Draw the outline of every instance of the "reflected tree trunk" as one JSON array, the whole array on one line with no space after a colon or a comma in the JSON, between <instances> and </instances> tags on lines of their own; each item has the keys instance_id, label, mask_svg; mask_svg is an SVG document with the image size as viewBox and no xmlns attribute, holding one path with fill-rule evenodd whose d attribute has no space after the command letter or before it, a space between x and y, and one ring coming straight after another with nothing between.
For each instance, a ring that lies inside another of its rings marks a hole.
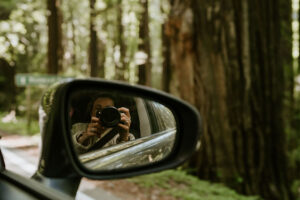
<instances>
[{"instance_id":1,"label":"reflected tree trunk","mask_svg":"<svg viewBox=\"0 0 300 200\"><path fill-rule=\"evenodd\" d=\"M62 44L62 31L61 27L62 23L62 14L60 10L60 1L58 0L47 0L47 8L49 12L48 19L47 17L48 27L48 57L47 72L50 74L56 74L62 70L63 49Z\"/></svg>"},{"instance_id":2,"label":"reflected tree trunk","mask_svg":"<svg viewBox=\"0 0 300 200\"><path fill-rule=\"evenodd\" d=\"M215 181L221 181L245 194L257 194L266 199L291 199L290 187L287 175L286 141L285 134L285 108L286 71L283 64L291 61L280 56L283 51L291 52L290 47L283 47L284 39L281 33L281 28L288 24L282 24L282 5L290 6L292 2L283 0L251 1L242 1L238 0L226 1L185 0L185 1L174 0L170 2L172 7L167 26L167 33L170 39L170 59L172 70L171 83L169 88L172 93L194 104L199 110L202 116L203 128L202 147L190 162L190 167L197 169L196 174L200 177ZM291 40L291 34L285 35Z\"/></svg>"}]
</instances>

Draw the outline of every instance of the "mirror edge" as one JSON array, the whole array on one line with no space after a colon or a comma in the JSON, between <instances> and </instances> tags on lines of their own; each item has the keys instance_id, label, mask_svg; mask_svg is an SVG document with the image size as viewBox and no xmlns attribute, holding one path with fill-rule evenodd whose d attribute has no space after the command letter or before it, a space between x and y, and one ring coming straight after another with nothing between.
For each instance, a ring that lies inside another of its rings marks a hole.
<instances>
[{"instance_id":1,"label":"mirror edge","mask_svg":"<svg viewBox=\"0 0 300 200\"><path fill-rule=\"evenodd\" d=\"M161 91L141 86L134 86L126 83L115 81L108 81L96 79L75 79L68 82L65 86L64 110L66 114L68 107L67 105L70 92L74 89L82 87L95 86L107 89L125 90L142 97L144 96L151 100L161 103L173 111L177 126L177 134L175 143L172 151L169 156L156 163L153 163L145 166L128 168L108 171L95 171L89 170L82 165L79 161L74 150L72 148L71 139L69 134L69 130L65 129L64 132L64 136L66 141L66 145L73 166L80 175L92 179L112 179L129 177L142 174L155 172L175 167L184 162L194 152L200 133L201 124L200 115L194 107L187 103L175 97ZM68 122L65 117L64 122Z\"/></svg>"}]
</instances>

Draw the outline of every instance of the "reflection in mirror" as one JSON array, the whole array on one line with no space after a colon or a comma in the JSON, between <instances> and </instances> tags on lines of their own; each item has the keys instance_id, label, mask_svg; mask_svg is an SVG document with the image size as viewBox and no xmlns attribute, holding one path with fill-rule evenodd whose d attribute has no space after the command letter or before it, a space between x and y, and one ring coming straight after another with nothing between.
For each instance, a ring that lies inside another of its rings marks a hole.
<instances>
[{"instance_id":1,"label":"reflection in mirror","mask_svg":"<svg viewBox=\"0 0 300 200\"><path fill-rule=\"evenodd\" d=\"M120 94L121 91L105 91L96 89L82 90L73 91L69 99L69 112L70 131L73 143L73 147L81 163L90 170L103 170L120 169L139 166L143 166L155 162L157 162L167 157L172 151L174 145L176 134L176 122L172 111L162 104L137 96Z\"/></svg>"}]
</instances>

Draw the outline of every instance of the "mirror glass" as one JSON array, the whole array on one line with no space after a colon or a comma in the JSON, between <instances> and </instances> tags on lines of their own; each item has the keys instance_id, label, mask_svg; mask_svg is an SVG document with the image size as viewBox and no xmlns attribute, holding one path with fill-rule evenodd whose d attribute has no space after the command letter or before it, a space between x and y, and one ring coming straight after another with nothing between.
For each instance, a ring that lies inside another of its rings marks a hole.
<instances>
[{"instance_id":1,"label":"mirror glass","mask_svg":"<svg viewBox=\"0 0 300 200\"><path fill-rule=\"evenodd\" d=\"M176 123L175 118L171 110L162 104L143 97L127 94L123 91L107 91L96 89L84 89L73 91L69 97L68 115L69 117L69 127L74 149L81 163L90 170L111 170L148 165L148 164L159 161L167 157L172 151L176 136Z\"/></svg>"}]
</instances>

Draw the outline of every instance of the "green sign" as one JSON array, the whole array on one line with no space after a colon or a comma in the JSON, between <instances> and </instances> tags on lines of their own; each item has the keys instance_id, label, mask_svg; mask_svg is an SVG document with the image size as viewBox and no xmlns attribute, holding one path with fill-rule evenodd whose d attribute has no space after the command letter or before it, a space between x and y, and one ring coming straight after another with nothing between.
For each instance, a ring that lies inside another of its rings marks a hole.
<instances>
[{"instance_id":1,"label":"green sign","mask_svg":"<svg viewBox=\"0 0 300 200\"><path fill-rule=\"evenodd\" d=\"M15 82L17 86L35 86L44 85L48 85L61 81L69 80L73 78L60 76L55 75L37 74L16 74L15 78Z\"/></svg>"}]
</instances>

